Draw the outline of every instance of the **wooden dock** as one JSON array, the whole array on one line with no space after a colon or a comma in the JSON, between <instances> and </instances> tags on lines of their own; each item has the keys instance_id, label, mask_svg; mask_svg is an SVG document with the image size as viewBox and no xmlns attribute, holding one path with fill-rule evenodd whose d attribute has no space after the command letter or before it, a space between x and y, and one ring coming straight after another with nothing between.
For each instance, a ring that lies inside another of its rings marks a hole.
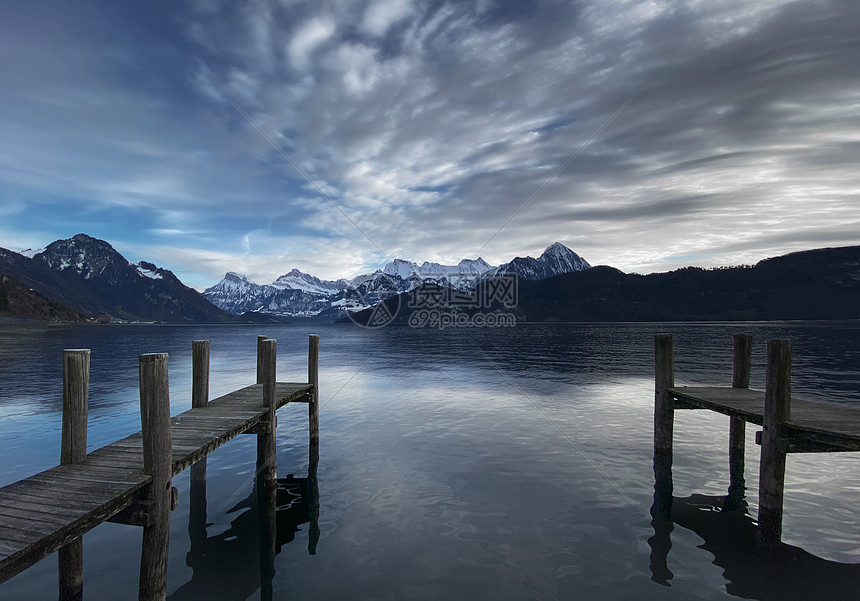
<instances>
[{"instance_id":1,"label":"wooden dock","mask_svg":"<svg viewBox=\"0 0 860 601\"><path fill-rule=\"evenodd\" d=\"M276 487L275 411L288 403L308 403L311 449L318 443L318 336L310 337L308 383L275 382L275 341L258 336L258 382L208 402L209 341L195 341L192 409L170 418L166 354L140 356L142 431L86 454L86 411L89 376L89 350L72 350L64 352L64 400L63 441L60 465L0 489L0 584L55 551L60 551L60 599L81 599L83 589L81 535L106 520L144 527L140 599L163 599L166 588L166 560L169 513L176 504L176 491L170 479L238 435L245 433L258 434L257 470L274 496Z\"/></svg>"},{"instance_id":2,"label":"wooden dock","mask_svg":"<svg viewBox=\"0 0 860 601\"><path fill-rule=\"evenodd\" d=\"M759 489L758 540L762 545L775 545L781 541L785 466L787 453L845 452L860 451L860 408L834 403L808 401L792 397L790 343L786 340L772 340L767 343L766 391L749 390L752 338L746 335L734 335L732 387L674 387L674 339L669 335L657 335L655 339L655 394L654 451L655 495L651 513L655 520L670 520L672 500L672 452L674 410L701 409L722 413L730 418L729 447L730 484L723 510L737 509L743 503L745 484L744 480L745 424L750 423L763 427L756 435L756 443L761 445Z\"/></svg>"}]
</instances>

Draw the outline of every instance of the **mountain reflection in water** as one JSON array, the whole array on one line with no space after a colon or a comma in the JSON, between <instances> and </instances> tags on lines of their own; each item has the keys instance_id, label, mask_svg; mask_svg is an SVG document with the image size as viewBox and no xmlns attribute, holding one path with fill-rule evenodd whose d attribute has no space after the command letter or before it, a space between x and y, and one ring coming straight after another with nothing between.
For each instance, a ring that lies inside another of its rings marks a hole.
<instances>
[{"instance_id":1,"label":"mountain reflection in water","mask_svg":"<svg viewBox=\"0 0 860 601\"><path fill-rule=\"evenodd\" d=\"M764 600L817 599L840 600L857 600L856 584L860 578L860 564L847 564L822 559L794 546L782 542L770 549L758 547L756 540L756 523L743 507L723 511L724 496L693 495L683 498L673 497L671 520L653 520L654 536L648 540L651 550L651 572L653 582L669 586L674 575L669 566L671 535L675 525L692 531L704 541L699 547L714 555L713 564L723 569L727 593L738 597Z\"/></svg>"}]
</instances>

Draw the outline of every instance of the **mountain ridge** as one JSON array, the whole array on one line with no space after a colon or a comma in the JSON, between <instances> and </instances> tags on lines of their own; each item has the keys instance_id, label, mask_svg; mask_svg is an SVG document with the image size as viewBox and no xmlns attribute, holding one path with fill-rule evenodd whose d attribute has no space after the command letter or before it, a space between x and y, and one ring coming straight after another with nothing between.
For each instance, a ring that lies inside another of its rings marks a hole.
<instances>
[{"instance_id":1,"label":"mountain ridge","mask_svg":"<svg viewBox=\"0 0 860 601\"><path fill-rule=\"evenodd\" d=\"M541 279L572 270L588 269L590 265L576 253L559 242L554 242L538 258L518 257L497 267L490 266L482 258L461 260L455 265L446 265L425 261L421 263L398 258L369 274L361 274L350 279L342 278L332 281L322 280L295 269L279 277L272 284L256 284L243 275L230 272L217 284L203 291L203 295L215 305L229 312L259 312L291 317L339 318L347 312L370 307L396 294L408 291L428 282L459 290L467 290L486 278L504 274L515 274L524 279Z\"/></svg>"},{"instance_id":2,"label":"mountain ridge","mask_svg":"<svg viewBox=\"0 0 860 601\"><path fill-rule=\"evenodd\" d=\"M541 280L518 280L518 302L510 311L518 322L657 322L682 321L860 320L860 245L801 251L759 261L756 265L711 269L688 267L668 272L645 275L628 274L609 266L598 266ZM395 315L391 323L406 325L416 310L410 307L408 293L386 300L390 313ZM373 310L367 309L339 321L366 324L372 319ZM469 315L488 310L441 306L440 311L455 311ZM507 311L504 307L496 306L487 309Z\"/></svg>"},{"instance_id":3,"label":"mountain ridge","mask_svg":"<svg viewBox=\"0 0 860 601\"><path fill-rule=\"evenodd\" d=\"M184 285L172 272L145 261L130 263L107 242L84 234L77 234L71 238L56 241L34 254L32 258L0 248L0 274L13 277L23 286L60 303L72 311L105 321L111 320L132 321L154 321L176 323L196 323L207 322L226 323L238 321L236 317L215 307L198 292Z\"/></svg>"}]
</instances>

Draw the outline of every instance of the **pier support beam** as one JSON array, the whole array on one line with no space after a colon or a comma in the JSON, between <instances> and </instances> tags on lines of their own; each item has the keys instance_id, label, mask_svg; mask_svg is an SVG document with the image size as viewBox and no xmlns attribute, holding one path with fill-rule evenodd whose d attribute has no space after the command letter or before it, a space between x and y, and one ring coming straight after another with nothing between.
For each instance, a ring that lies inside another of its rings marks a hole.
<instances>
[{"instance_id":1,"label":"pier support beam","mask_svg":"<svg viewBox=\"0 0 860 601\"><path fill-rule=\"evenodd\" d=\"M209 396L209 376L210 354L210 344L208 340L198 340L192 342L192 408L204 407L208 404Z\"/></svg>"},{"instance_id":2,"label":"pier support beam","mask_svg":"<svg viewBox=\"0 0 860 601\"><path fill-rule=\"evenodd\" d=\"M308 382L313 385L312 395L308 404L309 418L309 437L311 445L318 445L319 441L319 377L318 373L319 369L319 335L309 335L309 342L308 369Z\"/></svg>"},{"instance_id":3,"label":"pier support beam","mask_svg":"<svg viewBox=\"0 0 860 601\"><path fill-rule=\"evenodd\" d=\"M309 462L307 482L307 494L309 525L308 551L310 555L314 555L320 538L319 519L319 488L317 476L317 471L319 460L319 413L320 409L319 394L319 335L309 335L308 382L314 386L309 404Z\"/></svg>"},{"instance_id":4,"label":"pier support beam","mask_svg":"<svg viewBox=\"0 0 860 601\"><path fill-rule=\"evenodd\" d=\"M759 543L766 546L777 544L781 541L783 509L783 501L786 455L780 443L780 439L783 435L784 425L790 418L791 382L791 353L789 340L772 340L767 342L767 360L765 404L761 442L758 526L757 534Z\"/></svg>"},{"instance_id":5,"label":"pier support beam","mask_svg":"<svg viewBox=\"0 0 860 601\"><path fill-rule=\"evenodd\" d=\"M206 539L206 525L207 511L206 488L207 457L204 457L191 466L190 472L189 511L189 524L188 528L191 547L186 563L193 569L195 560L202 555L201 547ZM192 341L192 409L208 406L209 390L210 341Z\"/></svg>"},{"instance_id":6,"label":"pier support beam","mask_svg":"<svg viewBox=\"0 0 860 601\"><path fill-rule=\"evenodd\" d=\"M672 473L674 405L668 389L674 386L674 345L672 335L661 334L654 337L655 363L655 398L654 421L654 457L653 462L655 478L654 502L651 509L652 518L656 520L671 520L671 512L673 489Z\"/></svg>"},{"instance_id":7,"label":"pier support beam","mask_svg":"<svg viewBox=\"0 0 860 601\"><path fill-rule=\"evenodd\" d=\"M258 340L258 377L262 379L263 389L263 405L267 409L261 420L257 436L257 480L261 581L261 599L269 601L273 597L272 582L274 575L274 563L276 539L277 475L276 424L275 418L276 354L276 340L263 338Z\"/></svg>"},{"instance_id":8,"label":"pier support beam","mask_svg":"<svg viewBox=\"0 0 860 601\"><path fill-rule=\"evenodd\" d=\"M171 500L171 485L172 471L169 392L168 375L168 355L164 353L140 355L139 360L140 398L144 464L144 471L153 478L148 488L149 514L143 532L139 589L139 601L162 601L166 600L167 574L167 562Z\"/></svg>"},{"instance_id":9,"label":"pier support beam","mask_svg":"<svg viewBox=\"0 0 860 601\"><path fill-rule=\"evenodd\" d=\"M60 464L65 465L83 462L86 456L90 349L68 349L63 351L63 406L61 452ZM59 586L59 601L80 601L83 597L83 540L79 538L58 550Z\"/></svg>"},{"instance_id":10,"label":"pier support beam","mask_svg":"<svg viewBox=\"0 0 860 601\"><path fill-rule=\"evenodd\" d=\"M262 350L263 341L267 340L267 336L263 335L257 335L257 376L256 383L260 384L264 382Z\"/></svg>"},{"instance_id":11,"label":"pier support beam","mask_svg":"<svg viewBox=\"0 0 860 601\"><path fill-rule=\"evenodd\" d=\"M746 488L744 476L745 466L745 421L737 417L730 417L729 444L729 458L730 484L727 496L723 505L723 510L731 510L739 508L745 505L744 501ZM732 388L749 388L752 348L752 336L743 334L734 334L733 339L733 355Z\"/></svg>"}]
</instances>

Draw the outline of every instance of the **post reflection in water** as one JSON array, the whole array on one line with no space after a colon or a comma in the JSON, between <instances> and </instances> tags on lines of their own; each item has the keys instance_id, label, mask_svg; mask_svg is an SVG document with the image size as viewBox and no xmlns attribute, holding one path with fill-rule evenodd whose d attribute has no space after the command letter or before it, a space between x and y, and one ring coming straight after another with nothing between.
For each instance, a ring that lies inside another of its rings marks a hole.
<instances>
[{"instance_id":1,"label":"post reflection in water","mask_svg":"<svg viewBox=\"0 0 860 601\"><path fill-rule=\"evenodd\" d=\"M263 475L257 477L254 488L247 497L228 510L228 513L239 513L227 530L217 535L207 536L206 477L206 459L192 466L190 498L189 531L191 546L185 562L193 570L191 579L169 596L172 601L192 600L204 598L246 600L259 588L261 601L270 601L272 597L272 581L275 573L274 558L283 545L293 541L301 525L308 524L308 552L314 555L320 535L319 526L319 489L317 477L319 454L318 445L311 445L307 478L296 478L291 475L277 479L273 487Z\"/></svg>"},{"instance_id":2,"label":"post reflection in water","mask_svg":"<svg viewBox=\"0 0 860 601\"><path fill-rule=\"evenodd\" d=\"M807 600L812 599L857 600L856 584L860 579L860 564L846 564L822 559L799 548L783 543L768 548L758 545L756 538L756 523L746 510L745 503L737 506L737 498L694 494L683 498L673 497L668 513L665 507L652 508L652 515L670 515L669 519L653 519L654 534L648 541L651 548L650 565L653 581L668 586L674 575L670 568L671 533L676 525L693 532L705 542L698 547L714 555L712 563L722 568L728 594L740 597L765 600ZM666 500L659 495L655 494L655 503Z\"/></svg>"}]
</instances>

